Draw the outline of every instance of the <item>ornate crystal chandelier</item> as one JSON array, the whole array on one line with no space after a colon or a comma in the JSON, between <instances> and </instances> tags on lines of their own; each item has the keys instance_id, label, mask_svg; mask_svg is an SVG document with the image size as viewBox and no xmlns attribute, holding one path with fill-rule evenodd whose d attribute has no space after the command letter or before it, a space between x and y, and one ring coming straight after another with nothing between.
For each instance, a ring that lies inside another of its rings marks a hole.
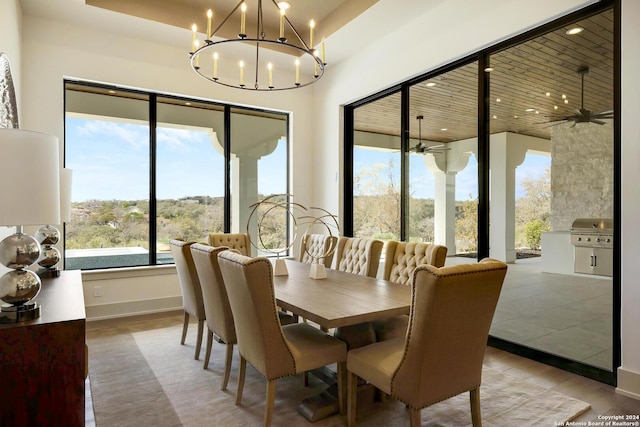
<instances>
[{"instance_id":1,"label":"ornate crystal chandelier","mask_svg":"<svg viewBox=\"0 0 640 427\"><path fill-rule=\"evenodd\" d=\"M212 32L211 30L215 15L210 8L207 13L207 23L204 44L197 37L197 24L192 25L192 39L190 55L190 65L195 72L209 81L230 87L250 90L267 91L294 89L310 85L322 77L326 65L325 58L324 39L320 45L320 51L314 48L313 41L315 22L311 20L309 26L309 44L305 42L286 15L289 3L266 0L274 5L274 9L268 8L267 15L263 14L262 0L258 0L255 9L248 7L246 0L241 0ZM222 39L217 35L223 26L233 25L233 21L240 13L240 22L237 38ZM265 16L270 19L279 20L279 32L276 37L265 30ZM293 58L290 65L286 65L279 69L274 65L282 53L289 55ZM220 67L224 73L218 73L219 65L233 63L236 59L238 63L236 71L224 70ZM247 31L246 19L255 12L255 32Z\"/></svg>"}]
</instances>

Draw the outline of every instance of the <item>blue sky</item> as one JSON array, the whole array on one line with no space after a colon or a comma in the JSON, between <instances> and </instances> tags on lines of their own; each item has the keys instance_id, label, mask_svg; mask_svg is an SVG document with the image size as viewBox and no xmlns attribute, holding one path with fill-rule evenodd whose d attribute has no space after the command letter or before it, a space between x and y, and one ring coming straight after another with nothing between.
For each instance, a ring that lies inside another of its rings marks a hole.
<instances>
[{"instance_id":1,"label":"blue sky","mask_svg":"<svg viewBox=\"0 0 640 427\"><path fill-rule=\"evenodd\" d=\"M137 200L148 199L149 161L148 127L140 125L78 118L67 118L66 129L66 167L73 169L73 184L72 201L78 202L96 199L101 200ZM169 128L158 128L157 190L158 198L167 199L199 195L220 196L224 195L224 164L222 155L212 147L210 137L203 132ZM259 160L259 192L264 194L286 193L286 144L281 140L275 151L270 155ZM434 198L434 179L424 166L421 155L410 155L411 187L415 198ZM467 167L456 175L456 200L465 200L477 197L477 164L475 156L471 156ZM550 157L529 154L517 170L516 198L525 195L519 183L523 177L539 177L550 164ZM354 168L357 174L362 169L378 163L385 165L393 158L399 168L399 153L374 150L356 149Z\"/></svg>"},{"instance_id":2,"label":"blue sky","mask_svg":"<svg viewBox=\"0 0 640 427\"><path fill-rule=\"evenodd\" d=\"M67 118L66 129L66 167L73 169L73 182L72 201L77 202L91 200L140 200L149 198L149 127L140 125L75 118ZM209 135L203 132L169 128L158 128L157 147L157 192L158 198L165 199L199 195L220 196L224 195L224 157L212 145ZM272 154L259 160L259 191L264 194L281 193L286 192L286 145L282 140Z\"/></svg>"},{"instance_id":3,"label":"blue sky","mask_svg":"<svg viewBox=\"0 0 640 427\"><path fill-rule=\"evenodd\" d=\"M425 167L421 155L411 155L409 167L410 173L410 186L415 198L434 198L434 191L435 187L433 175ZM357 148L354 153L354 170L357 174L363 169L370 168L373 164L387 165L392 159L398 169L395 177L399 182L399 152L393 152L377 150L361 149ZM516 199L524 196L524 190L520 184L521 180L526 177L534 178L543 175L550 164L550 156L527 154L524 162L516 169ZM477 159L471 154L467 167L456 175L456 200L476 199L478 193L477 184Z\"/></svg>"}]
</instances>

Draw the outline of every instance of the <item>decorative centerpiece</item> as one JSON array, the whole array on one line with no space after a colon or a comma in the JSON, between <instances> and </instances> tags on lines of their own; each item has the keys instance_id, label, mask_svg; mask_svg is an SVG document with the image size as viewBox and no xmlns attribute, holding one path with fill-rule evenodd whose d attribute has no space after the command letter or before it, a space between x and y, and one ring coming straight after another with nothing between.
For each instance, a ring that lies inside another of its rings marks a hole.
<instances>
[{"instance_id":1,"label":"decorative centerpiece","mask_svg":"<svg viewBox=\"0 0 640 427\"><path fill-rule=\"evenodd\" d=\"M309 236L311 232L318 226L325 229L328 233L328 236L333 236L332 229L339 235L339 226L337 216L330 213L324 209L316 207L311 207L306 211L312 211L316 210L321 212L319 216L307 215L300 217L300 219L309 220L305 236ZM304 244L303 249L307 255L313 259L310 270L309 277L315 279L322 279L327 277L325 265L319 260L332 256L337 248L337 239L330 239L328 245L323 247L321 252L310 252L308 246ZM303 241L308 241L305 237Z\"/></svg>"},{"instance_id":2,"label":"decorative centerpiece","mask_svg":"<svg viewBox=\"0 0 640 427\"><path fill-rule=\"evenodd\" d=\"M285 259L280 258L281 254L289 252L297 238L299 223L307 226L305 236L309 235L311 231L321 228L327 231L329 236L333 236L333 232L339 233L339 226L336 216L321 208L313 207L308 208L292 201L293 196L289 194L274 194L250 206L251 212L247 221L247 234L250 234L250 226L254 220L257 224L257 239L250 239L251 245L260 251L275 254L276 258L274 264L274 276L288 275ZM272 216L283 213L291 219L291 227L293 234L290 243L282 242L267 241L265 230L278 223L278 218L274 221ZM337 247L337 239L332 239L330 245L319 252L310 252L306 245L302 248L312 260L309 277L316 279L326 278L325 265L319 262L326 257L331 256Z\"/></svg>"}]
</instances>

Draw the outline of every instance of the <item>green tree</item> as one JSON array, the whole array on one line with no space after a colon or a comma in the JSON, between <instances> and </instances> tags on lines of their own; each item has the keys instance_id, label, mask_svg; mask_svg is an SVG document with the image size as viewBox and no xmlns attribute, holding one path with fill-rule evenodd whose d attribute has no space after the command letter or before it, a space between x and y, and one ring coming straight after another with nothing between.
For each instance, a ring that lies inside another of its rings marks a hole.
<instances>
[{"instance_id":1,"label":"green tree","mask_svg":"<svg viewBox=\"0 0 640 427\"><path fill-rule=\"evenodd\" d=\"M540 241L535 238L536 229L540 233L550 230L551 195L550 174L550 169L546 168L543 174L537 177L522 179L521 184L526 195L516 200L515 213L516 237L516 247L527 247L533 249L537 249L540 245Z\"/></svg>"},{"instance_id":2,"label":"green tree","mask_svg":"<svg viewBox=\"0 0 640 427\"><path fill-rule=\"evenodd\" d=\"M371 237L376 235L393 236L394 240L400 237L400 194L399 185L395 175L398 169L393 158L386 164L377 163L361 169L354 178L355 194L359 195L354 198L354 232L357 237Z\"/></svg>"},{"instance_id":3,"label":"green tree","mask_svg":"<svg viewBox=\"0 0 640 427\"><path fill-rule=\"evenodd\" d=\"M461 202L456 202L456 217L455 224L456 246L458 251L463 252L472 252L477 251L478 244L477 233L477 214L478 200L474 198L473 200L469 194L469 199Z\"/></svg>"}]
</instances>

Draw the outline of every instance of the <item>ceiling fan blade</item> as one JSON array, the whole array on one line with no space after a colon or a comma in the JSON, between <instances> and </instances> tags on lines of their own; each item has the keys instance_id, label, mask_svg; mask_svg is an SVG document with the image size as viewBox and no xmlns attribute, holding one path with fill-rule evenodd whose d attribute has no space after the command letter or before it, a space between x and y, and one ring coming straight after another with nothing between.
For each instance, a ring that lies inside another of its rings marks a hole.
<instances>
[{"instance_id":1,"label":"ceiling fan blade","mask_svg":"<svg viewBox=\"0 0 640 427\"><path fill-rule=\"evenodd\" d=\"M612 119L614 118L613 113L608 113L604 112L606 113L599 113L591 115L592 118L601 119Z\"/></svg>"},{"instance_id":2,"label":"ceiling fan blade","mask_svg":"<svg viewBox=\"0 0 640 427\"><path fill-rule=\"evenodd\" d=\"M612 108L608 108L603 110L593 114L596 115L605 114L609 114L613 115L614 111L614 109Z\"/></svg>"},{"instance_id":3,"label":"ceiling fan blade","mask_svg":"<svg viewBox=\"0 0 640 427\"><path fill-rule=\"evenodd\" d=\"M542 127L544 128L547 128L555 126L562 124L568 123L568 120L564 120L562 121L558 121L552 122L546 126Z\"/></svg>"},{"instance_id":4,"label":"ceiling fan blade","mask_svg":"<svg viewBox=\"0 0 640 427\"><path fill-rule=\"evenodd\" d=\"M594 119L593 118L589 121L592 123L595 123L599 125L604 125L607 123L600 120Z\"/></svg>"},{"instance_id":5,"label":"ceiling fan blade","mask_svg":"<svg viewBox=\"0 0 640 427\"><path fill-rule=\"evenodd\" d=\"M561 117L549 120L549 121L541 122L537 122L531 123L535 125L538 124L544 124L559 123L574 119L574 117L573 116L569 116L567 117Z\"/></svg>"}]
</instances>

